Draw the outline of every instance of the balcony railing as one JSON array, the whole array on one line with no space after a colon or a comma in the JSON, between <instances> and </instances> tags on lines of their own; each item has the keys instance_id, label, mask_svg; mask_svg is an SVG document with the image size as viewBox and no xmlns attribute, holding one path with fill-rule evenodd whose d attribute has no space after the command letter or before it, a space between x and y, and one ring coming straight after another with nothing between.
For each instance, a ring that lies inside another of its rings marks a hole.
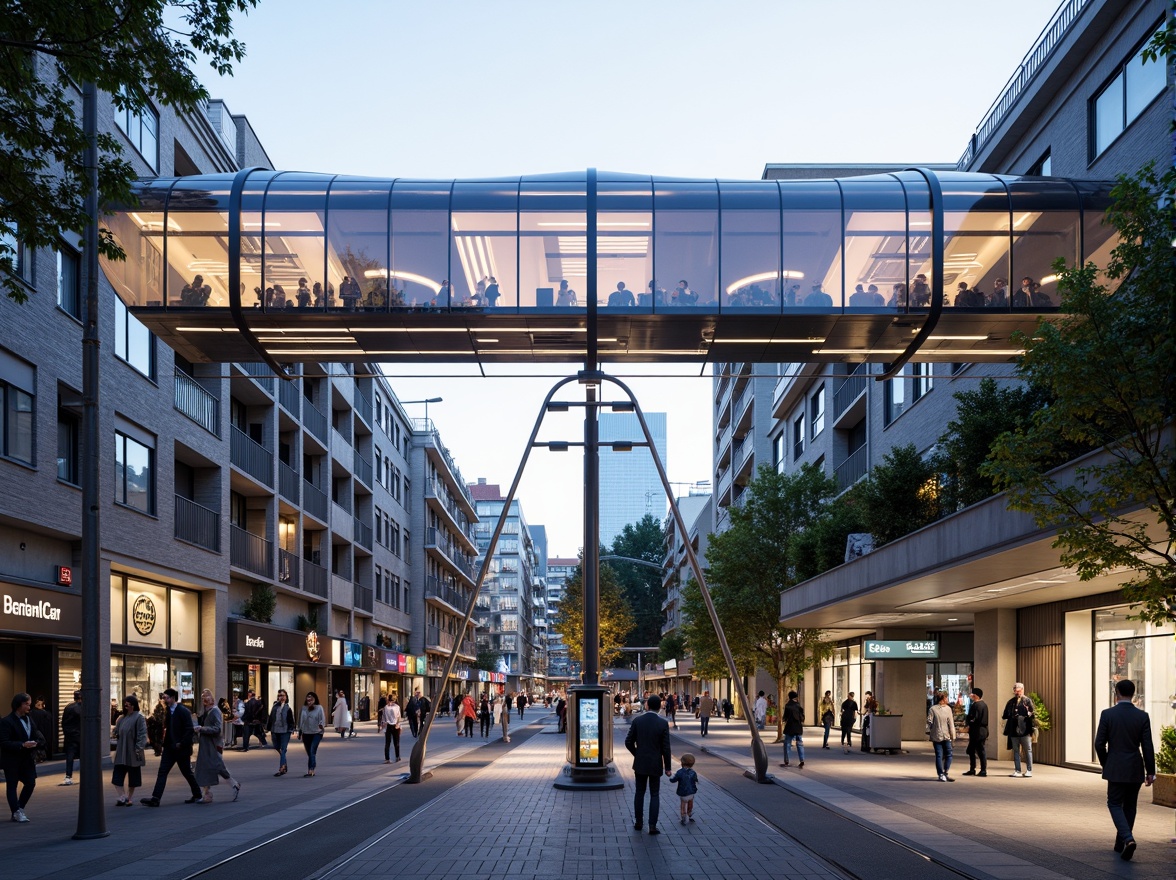
<instances>
[{"instance_id":1,"label":"balcony railing","mask_svg":"<svg viewBox=\"0 0 1176 880\"><path fill-rule=\"evenodd\" d=\"M272 543L263 537L247 531L235 525L231 525L231 562L234 566L264 577L273 579L273 570Z\"/></svg>"},{"instance_id":2,"label":"balcony railing","mask_svg":"<svg viewBox=\"0 0 1176 880\"><path fill-rule=\"evenodd\" d=\"M325 445L328 437L328 423L325 415L312 403L304 397L302 419L304 426Z\"/></svg>"},{"instance_id":3,"label":"balcony railing","mask_svg":"<svg viewBox=\"0 0 1176 880\"><path fill-rule=\"evenodd\" d=\"M364 421L369 427L372 423L372 404L368 397L356 388L354 400L354 404L356 412Z\"/></svg>"},{"instance_id":4,"label":"balcony railing","mask_svg":"<svg viewBox=\"0 0 1176 880\"><path fill-rule=\"evenodd\" d=\"M353 472L355 477L369 487L374 486L373 479L373 471L372 464L365 459L357 452L353 455Z\"/></svg>"},{"instance_id":5,"label":"balcony railing","mask_svg":"<svg viewBox=\"0 0 1176 880\"><path fill-rule=\"evenodd\" d=\"M845 491L865 475L868 468L867 447L865 443L847 457L835 470L838 492Z\"/></svg>"},{"instance_id":6,"label":"balcony railing","mask_svg":"<svg viewBox=\"0 0 1176 880\"><path fill-rule=\"evenodd\" d=\"M181 496L175 495L175 538L185 541L215 552L220 552L220 514Z\"/></svg>"},{"instance_id":7,"label":"balcony railing","mask_svg":"<svg viewBox=\"0 0 1176 880\"><path fill-rule=\"evenodd\" d=\"M457 503L448 491L444 483L433 476L426 481L426 497L432 497L439 501L450 517L456 529L475 541L475 534L491 534L494 526L490 523L480 523L476 526L470 525Z\"/></svg>"},{"instance_id":8,"label":"balcony railing","mask_svg":"<svg viewBox=\"0 0 1176 880\"><path fill-rule=\"evenodd\" d=\"M468 606L468 594L464 594L459 590L435 576L429 575L426 579L426 596L435 598L446 603L456 610L463 613Z\"/></svg>"},{"instance_id":9,"label":"balcony railing","mask_svg":"<svg viewBox=\"0 0 1176 880\"><path fill-rule=\"evenodd\" d=\"M253 362L243 362L238 365L248 374L252 377L268 392L272 394L273 390L274 375L271 369L263 363Z\"/></svg>"},{"instance_id":10,"label":"balcony railing","mask_svg":"<svg viewBox=\"0 0 1176 880\"><path fill-rule=\"evenodd\" d=\"M328 500L326 494L308 481L303 480L303 509L324 523L328 523Z\"/></svg>"},{"instance_id":11,"label":"balcony railing","mask_svg":"<svg viewBox=\"0 0 1176 880\"><path fill-rule=\"evenodd\" d=\"M278 553L278 580L285 585L296 588L300 588L300 572L302 560L296 555L279 548Z\"/></svg>"},{"instance_id":12,"label":"balcony railing","mask_svg":"<svg viewBox=\"0 0 1176 880\"><path fill-rule=\"evenodd\" d=\"M303 590L324 599L328 598L328 574L326 569L308 560L303 560Z\"/></svg>"},{"instance_id":13,"label":"balcony railing","mask_svg":"<svg viewBox=\"0 0 1176 880\"><path fill-rule=\"evenodd\" d=\"M361 611L372 614L374 607L374 601L373 590L360 584L356 583L353 586L353 600L355 609Z\"/></svg>"},{"instance_id":14,"label":"balcony railing","mask_svg":"<svg viewBox=\"0 0 1176 880\"><path fill-rule=\"evenodd\" d=\"M299 485L301 481L297 472L285 463L278 461L279 490L280 494L295 505L299 505Z\"/></svg>"},{"instance_id":15,"label":"balcony railing","mask_svg":"<svg viewBox=\"0 0 1176 880\"><path fill-rule=\"evenodd\" d=\"M304 397L299 388L297 379L288 381L283 381L278 384L278 397L280 405L293 415L296 419L300 417L300 406Z\"/></svg>"},{"instance_id":16,"label":"balcony railing","mask_svg":"<svg viewBox=\"0 0 1176 880\"><path fill-rule=\"evenodd\" d=\"M869 365L864 362L855 367L853 371L834 389L834 420L841 416L866 388L869 381L868 375Z\"/></svg>"},{"instance_id":17,"label":"balcony railing","mask_svg":"<svg viewBox=\"0 0 1176 880\"><path fill-rule=\"evenodd\" d=\"M230 458L232 464L267 486L273 488L273 453L259 444L234 425L231 429L231 441Z\"/></svg>"},{"instance_id":18,"label":"balcony railing","mask_svg":"<svg viewBox=\"0 0 1176 880\"><path fill-rule=\"evenodd\" d=\"M220 437L220 400L205 389L191 377L177 367L175 371L174 408L217 437Z\"/></svg>"},{"instance_id":19,"label":"balcony railing","mask_svg":"<svg viewBox=\"0 0 1176 880\"><path fill-rule=\"evenodd\" d=\"M372 548L372 526L362 520L358 517L353 517L354 529L354 541L370 551Z\"/></svg>"},{"instance_id":20,"label":"balcony railing","mask_svg":"<svg viewBox=\"0 0 1176 880\"><path fill-rule=\"evenodd\" d=\"M435 547L443 553L452 565L471 579L475 578L473 560L461 552L454 542L437 528L431 527L426 529L425 542L425 547Z\"/></svg>"}]
</instances>

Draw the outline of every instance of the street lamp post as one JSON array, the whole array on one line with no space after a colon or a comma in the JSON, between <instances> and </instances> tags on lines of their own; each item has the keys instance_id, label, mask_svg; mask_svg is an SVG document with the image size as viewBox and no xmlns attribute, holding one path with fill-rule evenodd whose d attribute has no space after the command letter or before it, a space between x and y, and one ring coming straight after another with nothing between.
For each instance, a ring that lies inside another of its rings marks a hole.
<instances>
[{"instance_id":1,"label":"street lamp post","mask_svg":"<svg viewBox=\"0 0 1176 880\"><path fill-rule=\"evenodd\" d=\"M428 424L428 405L432 403L438 403L443 401L443 398L438 396L426 399L399 401L402 406L413 404L424 404L425 408L425 420Z\"/></svg>"}]
</instances>

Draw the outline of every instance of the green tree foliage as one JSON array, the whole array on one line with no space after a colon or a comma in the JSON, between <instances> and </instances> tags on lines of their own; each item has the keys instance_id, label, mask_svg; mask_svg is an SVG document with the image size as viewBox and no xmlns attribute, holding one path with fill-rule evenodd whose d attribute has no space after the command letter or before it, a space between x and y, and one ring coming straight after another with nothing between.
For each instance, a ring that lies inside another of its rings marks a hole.
<instances>
[{"instance_id":1,"label":"green tree foliage","mask_svg":"<svg viewBox=\"0 0 1176 880\"><path fill-rule=\"evenodd\" d=\"M627 524L615 538L608 554L642 560L659 567L653 568L613 559L606 564L613 569L623 595L633 614L635 626L629 637L634 645L653 646L659 643L663 618L661 606L664 595L660 566L664 556L663 534L660 522L651 515L647 514L635 524Z\"/></svg>"},{"instance_id":2,"label":"green tree foliage","mask_svg":"<svg viewBox=\"0 0 1176 880\"><path fill-rule=\"evenodd\" d=\"M277 599L275 591L269 586L265 584L257 584L252 589L251 595L243 604L241 614L247 619L264 623L270 623L276 610Z\"/></svg>"},{"instance_id":3,"label":"green tree foliage","mask_svg":"<svg viewBox=\"0 0 1176 880\"><path fill-rule=\"evenodd\" d=\"M623 597L614 572L606 565L602 565L600 569L599 637L600 663L602 667L613 665L625 655L621 649L627 645L627 639L634 626L633 615ZM582 663L584 655L583 580L583 564L581 555L581 563L565 585L565 594L560 606L555 628L562 636L571 659Z\"/></svg>"},{"instance_id":4,"label":"green tree foliage","mask_svg":"<svg viewBox=\"0 0 1176 880\"><path fill-rule=\"evenodd\" d=\"M783 474L764 464L747 487L742 505L730 508L731 525L725 532L711 536L707 553L708 567L707 577L716 611L740 674L750 674L757 666L765 669L776 679L779 705L783 705L788 684L797 684L804 672L818 664L833 648L818 629L791 629L780 625L780 592L798 583L793 563L793 544L808 527L820 520L836 484L819 469L807 464L795 473ZM690 618L683 628L696 665L711 672L718 647L710 619L702 606L700 591L693 582L687 585L684 608ZM782 736L782 717L777 731Z\"/></svg>"},{"instance_id":5,"label":"green tree foliage","mask_svg":"<svg viewBox=\"0 0 1176 880\"><path fill-rule=\"evenodd\" d=\"M895 449L883 457L882 463L872 468L869 476L855 487L853 491L862 508L863 519L869 532L874 536L876 546L880 546L912 532L935 521L939 516L937 469L934 462L923 458L912 443Z\"/></svg>"},{"instance_id":6,"label":"green tree foliage","mask_svg":"<svg viewBox=\"0 0 1176 880\"><path fill-rule=\"evenodd\" d=\"M1139 604L1142 618L1158 623L1176 621L1176 458L1173 451L1173 410L1176 399L1176 289L1171 242L1176 223L1176 171L1157 176L1151 167L1117 185L1107 219L1121 237L1103 279L1093 265L1067 267L1061 260L1056 266L1065 318L1055 324L1043 321L1033 334L1016 340L1026 350L1017 367L1022 376L1047 388L1053 399L1026 427L1001 435L984 470L1008 493L1010 508L1030 512L1041 527L1056 529L1061 562L1087 580L1120 568L1132 572L1122 587L1128 601ZM1058 473L1048 471L1060 452L1077 447L1098 450Z\"/></svg>"},{"instance_id":7,"label":"green tree foliage","mask_svg":"<svg viewBox=\"0 0 1176 880\"><path fill-rule=\"evenodd\" d=\"M502 656L501 652L487 648L478 650L473 666L478 669L493 672L499 669L499 662Z\"/></svg>"},{"instance_id":8,"label":"green tree foliage","mask_svg":"<svg viewBox=\"0 0 1176 880\"><path fill-rule=\"evenodd\" d=\"M797 535L792 544L792 564L796 581L800 582L816 576L843 563L845 558L847 539L850 534L870 531L866 526L862 503L854 492L849 491L820 508L818 518Z\"/></svg>"},{"instance_id":9,"label":"green tree foliage","mask_svg":"<svg viewBox=\"0 0 1176 880\"><path fill-rule=\"evenodd\" d=\"M1033 385L1000 386L992 378L983 378L977 389L958 392L952 395L957 402L956 415L938 441L939 454L936 463L944 478L941 488L941 504L945 514L984 500L1000 490L991 476L981 471L996 438L1005 432L1018 430L1029 423L1034 412L1048 403L1048 397L1040 387Z\"/></svg>"},{"instance_id":10,"label":"green tree foliage","mask_svg":"<svg viewBox=\"0 0 1176 880\"><path fill-rule=\"evenodd\" d=\"M244 45L232 37L232 15L254 9L258 0L124 0L116 3L103 0L8 2L0 19L0 254L0 278L7 296L22 303L28 294L13 274L14 240L30 249L56 246L62 230L82 231L87 221L84 204L87 187L83 162L86 143L82 127L80 85L88 81L112 96L118 110L140 109L146 101L145 87L155 102L192 112L209 96L193 72L193 63L203 56L220 76L232 74L232 64L244 57ZM135 175L116 135L99 135L99 203L128 202ZM107 257L122 258L122 252L106 230L101 230L99 248Z\"/></svg>"},{"instance_id":11,"label":"green tree foliage","mask_svg":"<svg viewBox=\"0 0 1176 880\"><path fill-rule=\"evenodd\" d=\"M663 662L667 660L681 658L685 656L687 649L686 640L679 629L669 633L660 640L658 647L658 659Z\"/></svg>"}]
</instances>

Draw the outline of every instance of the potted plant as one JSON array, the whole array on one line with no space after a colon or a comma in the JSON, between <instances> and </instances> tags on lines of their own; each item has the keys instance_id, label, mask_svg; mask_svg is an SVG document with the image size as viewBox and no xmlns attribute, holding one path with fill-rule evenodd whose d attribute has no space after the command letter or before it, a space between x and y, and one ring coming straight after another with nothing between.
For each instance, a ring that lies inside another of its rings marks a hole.
<instances>
[{"instance_id":1,"label":"potted plant","mask_svg":"<svg viewBox=\"0 0 1176 880\"><path fill-rule=\"evenodd\" d=\"M1160 737L1160 749L1156 757L1157 776L1153 784L1153 804L1176 808L1176 726L1167 725L1161 728Z\"/></svg>"},{"instance_id":2,"label":"potted plant","mask_svg":"<svg viewBox=\"0 0 1176 880\"><path fill-rule=\"evenodd\" d=\"M1050 712L1039 694L1030 691L1027 695L1034 705L1034 715L1036 722L1033 732L1032 741L1037 742L1039 733L1048 732L1051 728L1051 719Z\"/></svg>"}]
</instances>

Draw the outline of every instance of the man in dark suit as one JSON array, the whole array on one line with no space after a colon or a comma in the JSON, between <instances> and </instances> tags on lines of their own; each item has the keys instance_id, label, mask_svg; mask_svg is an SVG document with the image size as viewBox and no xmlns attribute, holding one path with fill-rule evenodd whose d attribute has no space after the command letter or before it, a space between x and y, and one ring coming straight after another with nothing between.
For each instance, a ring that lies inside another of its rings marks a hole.
<instances>
[{"instance_id":1,"label":"man in dark suit","mask_svg":"<svg viewBox=\"0 0 1176 880\"><path fill-rule=\"evenodd\" d=\"M244 741L242 751L248 752L252 737L256 736L264 748L267 744L264 732L268 714L262 701L258 699L255 692L250 689L245 705L245 716Z\"/></svg>"},{"instance_id":2,"label":"man in dark suit","mask_svg":"<svg viewBox=\"0 0 1176 880\"><path fill-rule=\"evenodd\" d=\"M140 799L142 804L152 807L158 807L166 785L168 775L175 765L179 766L181 774L190 786L191 796L184 803L201 803L201 793L195 779L191 765L193 746L194 725L191 713L178 699L178 692L172 687L164 691L163 697L166 708L162 756L155 785L151 797Z\"/></svg>"},{"instance_id":3,"label":"man in dark suit","mask_svg":"<svg viewBox=\"0 0 1176 880\"><path fill-rule=\"evenodd\" d=\"M966 717L969 739L967 750L970 762L970 769L963 774L983 777L987 776L987 766L986 743L989 733L988 727L989 721L989 709L983 699L983 690L979 688L972 688L972 700ZM978 774L976 771L978 758L980 769Z\"/></svg>"},{"instance_id":4,"label":"man in dark suit","mask_svg":"<svg viewBox=\"0 0 1176 880\"><path fill-rule=\"evenodd\" d=\"M661 834L657 827L660 804L660 782L662 771L669 777L672 772L669 727L668 722L657 714L661 706L660 696L654 695L648 698L648 712L638 715L631 723L624 745L634 756L633 766L636 782L636 792L634 801L635 829L641 830L643 826L643 808L646 789L649 789L649 835Z\"/></svg>"},{"instance_id":5,"label":"man in dark suit","mask_svg":"<svg viewBox=\"0 0 1176 880\"><path fill-rule=\"evenodd\" d=\"M31 718L31 696L26 693L17 693L12 700L12 713L0 720L0 768L4 772L7 790L7 798L14 822L24 823L29 821L24 812L34 790L37 777L35 755L35 749L45 747L45 739ZM18 782L23 786L18 797L17 792Z\"/></svg>"},{"instance_id":6,"label":"man in dark suit","mask_svg":"<svg viewBox=\"0 0 1176 880\"><path fill-rule=\"evenodd\" d=\"M1155 780L1155 759L1149 715L1132 704L1136 686L1130 679L1122 679L1114 685L1118 699L1115 705L1101 712L1095 740L1095 751L1103 768L1102 777L1107 780L1107 805L1116 829L1115 851L1121 853L1122 860L1131 860L1137 846L1133 833L1140 787L1144 784L1150 786Z\"/></svg>"}]
</instances>

